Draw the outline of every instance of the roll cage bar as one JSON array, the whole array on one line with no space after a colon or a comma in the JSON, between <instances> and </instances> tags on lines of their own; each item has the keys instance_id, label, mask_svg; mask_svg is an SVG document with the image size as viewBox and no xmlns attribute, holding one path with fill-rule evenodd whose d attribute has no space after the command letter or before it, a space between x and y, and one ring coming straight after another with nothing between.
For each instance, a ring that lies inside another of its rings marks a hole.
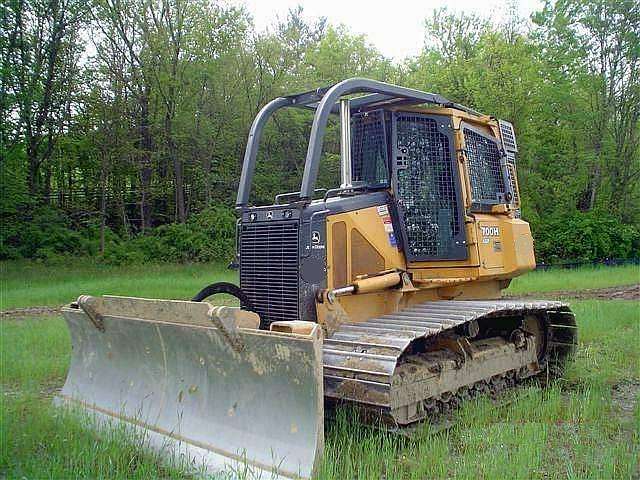
<instances>
[{"instance_id":1,"label":"roll cage bar","mask_svg":"<svg viewBox=\"0 0 640 480\"><path fill-rule=\"evenodd\" d=\"M351 111L362 111L382 106L395 105L416 105L425 103L454 108L476 114L473 110L450 101L441 95L398 86L363 78L350 78L333 85L298 94L276 98L264 106L255 117L249 132L235 207L241 209L247 206L257 158L257 154L262 133L266 122L277 110L287 107L305 108L315 110L306 156L303 177L300 192L300 200L309 202L312 198L319 168L326 126L329 116L334 113L339 113L339 101L341 97L356 93L369 93L350 100Z\"/></svg>"}]
</instances>

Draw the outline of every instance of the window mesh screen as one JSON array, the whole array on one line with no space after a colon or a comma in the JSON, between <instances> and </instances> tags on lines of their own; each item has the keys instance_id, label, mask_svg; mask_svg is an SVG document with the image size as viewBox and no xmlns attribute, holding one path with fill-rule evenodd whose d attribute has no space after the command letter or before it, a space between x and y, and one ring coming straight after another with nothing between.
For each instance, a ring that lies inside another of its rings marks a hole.
<instances>
[{"instance_id":1,"label":"window mesh screen","mask_svg":"<svg viewBox=\"0 0 640 480\"><path fill-rule=\"evenodd\" d=\"M504 202L506 190L500 151L496 142L468 128L464 128L464 135L472 194L472 202L479 204L495 204Z\"/></svg>"},{"instance_id":2,"label":"window mesh screen","mask_svg":"<svg viewBox=\"0 0 640 480\"><path fill-rule=\"evenodd\" d=\"M357 181L362 181L372 186L387 186L389 181L388 165L387 122L385 122L385 113L382 109L353 115L351 120L352 136L351 150L352 166L352 180Z\"/></svg>"},{"instance_id":3,"label":"window mesh screen","mask_svg":"<svg viewBox=\"0 0 640 480\"><path fill-rule=\"evenodd\" d=\"M422 115L398 114L396 118L397 140L397 194L406 232L407 254L415 259L445 259L453 256L460 245L455 245L455 239L461 232L461 223L458 208L452 154L448 136L439 131L437 121Z\"/></svg>"}]
</instances>

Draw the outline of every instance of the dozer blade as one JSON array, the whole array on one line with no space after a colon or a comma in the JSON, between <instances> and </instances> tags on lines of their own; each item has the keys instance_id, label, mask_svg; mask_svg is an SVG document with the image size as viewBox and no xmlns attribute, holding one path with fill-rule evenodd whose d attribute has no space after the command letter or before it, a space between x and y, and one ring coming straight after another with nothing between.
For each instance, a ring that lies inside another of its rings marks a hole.
<instances>
[{"instance_id":1,"label":"dozer blade","mask_svg":"<svg viewBox=\"0 0 640 480\"><path fill-rule=\"evenodd\" d=\"M189 461L196 468L211 472L244 472L245 478L305 478L311 476L321 456L323 447L322 331L316 326L310 335L269 332L242 327L242 314L235 320L232 307L213 307L205 302L154 300L123 297L84 297L62 311L71 332L73 354L67 380L56 402L60 404L79 405L93 413L100 426L122 423L143 433L150 447L160 449L174 461Z\"/></svg>"}]
</instances>

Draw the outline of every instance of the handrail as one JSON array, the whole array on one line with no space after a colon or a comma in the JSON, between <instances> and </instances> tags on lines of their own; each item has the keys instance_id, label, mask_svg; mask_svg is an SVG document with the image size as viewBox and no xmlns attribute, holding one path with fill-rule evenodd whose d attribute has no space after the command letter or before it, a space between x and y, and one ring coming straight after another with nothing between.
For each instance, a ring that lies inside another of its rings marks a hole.
<instances>
[{"instance_id":1,"label":"handrail","mask_svg":"<svg viewBox=\"0 0 640 480\"><path fill-rule=\"evenodd\" d=\"M239 184L236 203L236 207L243 207L247 205L254 173L258 149L264 125L274 112L281 108L291 106L293 103L291 98L285 97L280 97L271 101L262 108L253 121L248 137Z\"/></svg>"},{"instance_id":2,"label":"handrail","mask_svg":"<svg viewBox=\"0 0 640 480\"><path fill-rule=\"evenodd\" d=\"M334 194L340 194L345 192L361 190L365 190L367 186L365 182L355 182L351 186L328 189L325 193L323 200L325 203L330 197L337 196Z\"/></svg>"}]
</instances>

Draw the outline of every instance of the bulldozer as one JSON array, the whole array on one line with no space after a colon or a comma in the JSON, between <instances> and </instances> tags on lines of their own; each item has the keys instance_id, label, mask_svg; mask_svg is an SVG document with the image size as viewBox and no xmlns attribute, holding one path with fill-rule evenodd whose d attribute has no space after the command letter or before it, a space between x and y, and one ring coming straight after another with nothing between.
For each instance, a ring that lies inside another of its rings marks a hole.
<instances>
[{"instance_id":1,"label":"bulldozer","mask_svg":"<svg viewBox=\"0 0 640 480\"><path fill-rule=\"evenodd\" d=\"M257 478L310 478L317 469L323 455L325 406L351 405L366 418L375 417L396 429L447 413L475 395L497 393L532 377L558 375L577 346L576 318L566 303L501 297L512 279L535 268L533 241L528 223L521 219L516 164L518 148L512 124L447 100L444 96L362 78L350 78L330 86L274 99L259 111L250 129L237 194L237 260L240 284L218 283L207 286L190 301L83 295L63 309L72 338L73 354L67 380L55 402L88 410L101 428L122 424L144 435L145 442L172 461L181 461L213 471L250 472ZM269 117L283 108L300 108L314 112L300 189L276 195L271 205L255 206L249 202L261 137ZM316 188L329 119L340 120L340 185L329 189ZM237 297L240 306L215 305L209 298L221 292Z\"/></svg>"}]
</instances>

